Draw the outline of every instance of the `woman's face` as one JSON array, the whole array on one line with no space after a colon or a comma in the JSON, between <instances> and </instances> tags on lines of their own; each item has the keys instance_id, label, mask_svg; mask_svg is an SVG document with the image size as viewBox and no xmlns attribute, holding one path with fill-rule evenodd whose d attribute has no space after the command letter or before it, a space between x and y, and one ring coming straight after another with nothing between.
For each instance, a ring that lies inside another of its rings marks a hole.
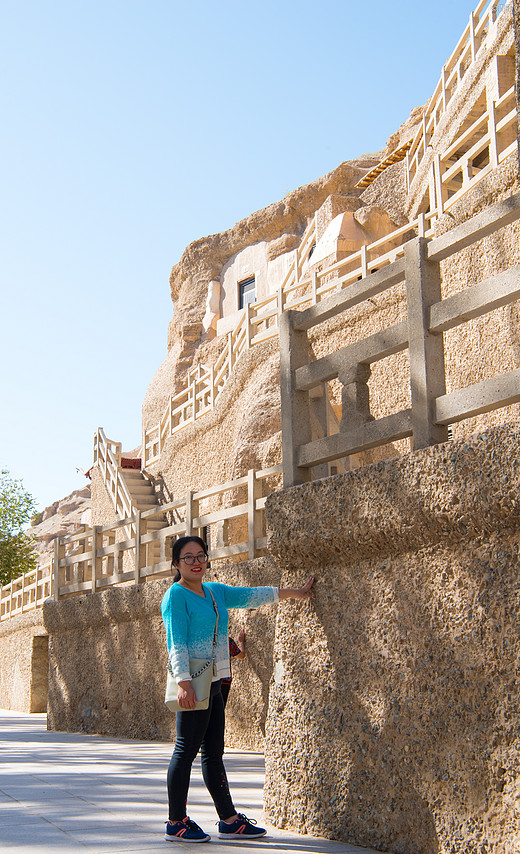
<instances>
[{"instance_id":1,"label":"woman's face","mask_svg":"<svg viewBox=\"0 0 520 854\"><path fill-rule=\"evenodd\" d=\"M202 547L197 542L188 542L181 550L179 560L175 565L181 575L181 579L189 584L201 582L206 571L207 565L207 557Z\"/></svg>"}]
</instances>

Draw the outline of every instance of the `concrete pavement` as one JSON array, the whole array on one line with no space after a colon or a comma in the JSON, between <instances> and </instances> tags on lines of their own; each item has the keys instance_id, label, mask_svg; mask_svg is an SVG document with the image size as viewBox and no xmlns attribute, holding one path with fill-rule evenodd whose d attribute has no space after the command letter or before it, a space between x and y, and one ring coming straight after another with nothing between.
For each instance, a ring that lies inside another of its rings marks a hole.
<instances>
[{"instance_id":1,"label":"concrete pavement","mask_svg":"<svg viewBox=\"0 0 520 854\"><path fill-rule=\"evenodd\" d=\"M61 854L118 854L192 850L214 854L230 854L231 848L239 848L242 854L267 854L271 851L283 850L298 854L370 854L368 849L268 828L268 836L256 841L221 841L216 837L215 813L202 781L199 760L195 763L190 790L189 815L212 836L212 842L202 845L171 843L163 840L164 822L167 817L165 775L172 748L170 744L110 738L93 735L47 732L45 714L24 714L0 710L0 849L3 854L57 852ZM247 815L262 824L262 795L264 764L262 755L232 751L225 756L234 800Z\"/></svg>"}]
</instances>

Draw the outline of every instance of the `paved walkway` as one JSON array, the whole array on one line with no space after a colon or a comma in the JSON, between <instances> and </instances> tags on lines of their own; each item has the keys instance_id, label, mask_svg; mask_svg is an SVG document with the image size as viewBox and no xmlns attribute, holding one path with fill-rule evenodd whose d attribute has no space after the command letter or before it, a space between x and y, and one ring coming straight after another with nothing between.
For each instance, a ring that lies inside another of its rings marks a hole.
<instances>
[{"instance_id":1,"label":"paved walkway","mask_svg":"<svg viewBox=\"0 0 520 854\"><path fill-rule=\"evenodd\" d=\"M204 845L170 843L163 840L166 805L165 774L172 747L164 743L136 741L78 734L47 732L45 714L28 715L0 710L0 851L4 854L41 854L45 852L111 854L131 852L198 851L202 854L230 854L231 848L239 848L242 854L266 854L279 850L319 854L371 854L367 849L268 828L268 836L255 842L221 841L216 837L215 815L202 782L199 760L194 767L189 800L189 815L214 837L208 848ZM235 801L246 814L262 822L263 755L233 751L226 755L226 764Z\"/></svg>"}]
</instances>

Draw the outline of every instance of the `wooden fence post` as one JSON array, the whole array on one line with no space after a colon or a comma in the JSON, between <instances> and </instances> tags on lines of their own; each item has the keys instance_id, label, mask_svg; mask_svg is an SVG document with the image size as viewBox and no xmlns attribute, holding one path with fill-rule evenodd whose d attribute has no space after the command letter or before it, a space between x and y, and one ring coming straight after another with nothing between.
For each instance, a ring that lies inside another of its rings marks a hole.
<instances>
[{"instance_id":1,"label":"wooden fence post","mask_svg":"<svg viewBox=\"0 0 520 854\"><path fill-rule=\"evenodd\" d=\"M64 555L65 551L64 546L59 537L56 537L54 544L54 557L52 571L52 596L55 600L59 600L60 574L59 561Z\"/></svg>"},{"instance_id":2,"label":"wooden fence post","mask_svg":"<svg viewBox=\"0 0 520 854\"><path fill-rule=\"evenodd\" d=\"M251 326L251 304L246 302L245 311L245 325L246 345L246 349L249 350L251 346L251 340L253 336Z\"/></svg>"},{"instance_id":3,"label":"wooden fence post","mask_svg":"<svg viewBox=\"0 0 520 854\"><path fill-rule=\"evenodd\" d=\"M262 534L261 527L261 511L257 510L256 504L257 500L262 496L262 483L256 478L254 469L248 470L248 557L250 561L255 558L257 553L256 546L256 540L260 538Z\"/></svg>"},{"instance_id":4,"label":"wooden fence post","mask_svg":"<svg viewBox=\"0 0 520 854\"><path fill-rule=\"evenodd\" d=\"M435 424L434 419L435 399L446 393L443 334L429 332L429 307L441 299L440 263L427 260L428 239L419 237L405 243L405 270L407 297L409 337L409 355L412 411L413 445L414 449L422 448L448 440L447 427Z\"/></svg>"},{"instance_id":5,"label":"wooden fence post","mask_svg":"<svg viewBox=\"0 0 520 854\"><path fill-rule=\"evenodd\" d=\"M488 129L490 141L489 144L489 160L490 164L493 169L497 168L498 164L498 147L496 125L495 104L494 100L490 100L488 104Z\"/></svg>"},{"instance_id":6,"label":"wooden fence post","mask_svg":"<svg viewBox=\"0 0 520 854\"><path fill-rule=\"evenodd\" d=\"M471 48L471 57L473 63L476 57L477 49L475 38L475 22L474 11L472 10L469 17L469 36Z\"/></svg>"},{"instance_id":7,"label":"wooden fence post","mask_svg":"<svg viewBox=\"0 0 520 854\"><path fill-rule=\"evenodd\" d=\"M101 573L98 571L101 559L97 554L99 548L100 530L101 526L92 526L92 560L91 583L92 593L95 593L97 588L97 580Z\"/></svg>"},{"instance_id":8,"label":"wooden fence post","mask_svg":"<svg viewBox=\"0 0 520 854\"><path fill-rule=\"evenodd\" d=\"M136 509L135 518L135 535L134 574L135 585L140 583L141 556L141 511Z\"/></svg>"},{"instance_id":9,"label":"wooden fence post","mask_svg":"<svg viewBox=\"0 0 520 854\"><path fill-rule=\"evenodd\" d=\"M442 171L440 155L438 153L434 155L433 167L434 171L435 193L435 206L439 217L444 214L444 203L446 200L446 195L442 181Z\"/></svg>"},{"instance_id":10,"label":"wooden fence post","mask_svg":"<svg viewBox=\"0 0 520 854\"><path fill-rule=\"evenodd\" d=\"M368 274L367 247L364 243L361 247L360 254L361 259L362 277L365 278Z\"/></svg>"},{"instance_id":11,"label":"wooden fence post","mask_svg":"<svg viewBox=\"0 0 520 854\"><path fill-rule=\"evenodd\" d=\"M188 490L186 494L186 512L185 514L186 528L185 532L187 536L195 535L200 536L199 529L195 528L193 522L198 513L198 501L194 500L193 495L194 494L192 490Z\"/></svg>"},{"instance_id":12,"label":"wooden fence post","mask_svg":"<svg viewBox=\"0 0 520 854\"><path fill-rule=\"evenodd\" d=\"M312 283L311 287L312 299L312 305L316 305L318 301L318 275L315 267L312 272Z\"/></svg>"},{"instance_id":13,"label":"wooden fence post","mask_svg":"<svg viewBox=\"0 0 520 854\"><path fill-rule=\"evenodd\" d=\"M284 488L310 480L310 470L297 467L296 456L299 446L311 441L310 409L307 392L294 390L294 370L309 362L309 345L307 331L294 330L294 323L299 313L289 309L280 316L280 379L281 401L283 478Z\"/></svg>"}]
</instances>

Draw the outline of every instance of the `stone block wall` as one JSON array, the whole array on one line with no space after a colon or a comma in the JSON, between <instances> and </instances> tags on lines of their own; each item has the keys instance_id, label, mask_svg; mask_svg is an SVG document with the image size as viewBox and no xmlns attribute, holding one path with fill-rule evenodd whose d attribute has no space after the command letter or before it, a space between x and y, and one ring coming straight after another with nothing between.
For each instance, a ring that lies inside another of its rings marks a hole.
<instances>
[{"instance_id":1,"label":"stone block wall","mask_svg":"<svg viewBox=\"0 0 520 854\"><path fill-rule=\"evenodd\" d=\"M518 690L520 573L520 435L516 426L503 426L472 437L273 494L267 501L270 552L282 570L282 586L312 571L317 580L315 600L306 604L290 603L278 612L274 657L275 666L267 722L265 803L268 817L274 824L401 854L512 854L520 849L519 814L520 699Z\"/></svg>"},{"instance_id":2,"label":"stone block wall","mask_svg":"<svg viewBox=\"0 0 520 854\"><path fill-rule=\"evenodd\" d=\"M42 608L40 608L25 614L20 614L0 624L0 708L19 711L27 713L45 711L47 706L47 634L43 624Z\"/></svg>"}]
</instances>

